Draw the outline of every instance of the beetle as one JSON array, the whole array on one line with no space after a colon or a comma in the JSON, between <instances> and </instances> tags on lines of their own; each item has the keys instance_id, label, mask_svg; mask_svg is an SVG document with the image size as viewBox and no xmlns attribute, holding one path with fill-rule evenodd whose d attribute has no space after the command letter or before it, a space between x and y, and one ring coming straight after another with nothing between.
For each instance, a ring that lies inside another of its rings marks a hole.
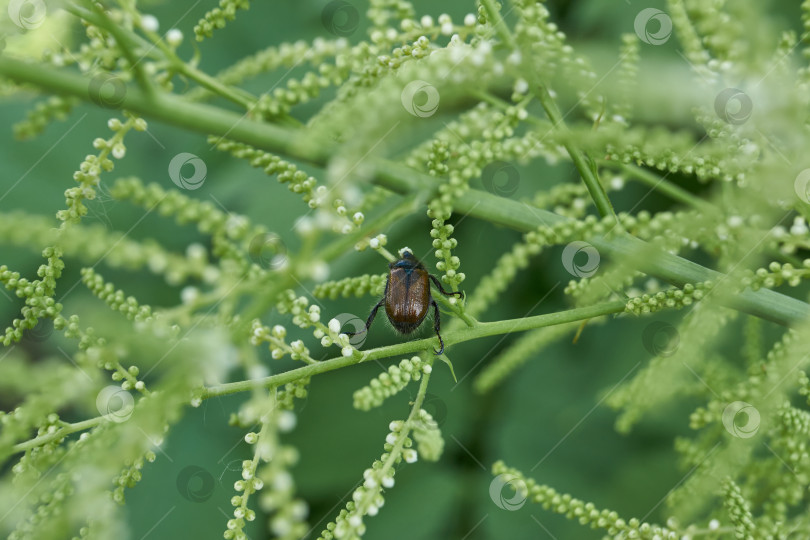
<instances>
[{"instance_id":1,"label":"beetle","mask_svg":"<svg viewBox=\"0 0 810 540\"><path fill-rule=\"evenodd\" d=\"M434 283L441 293L447 296L458 296L463 298L463 292L451 292L444 290L438 279L427 271L422 263L408 250L402 250L400 260L389 263L389 271L383 297L372 309L363 329L357 332L346 332L349 336L368 331L380 307L384 305L387 317L394 329L402 334L410 334L420 326L426 317L430 305L434 310L434 329L441 345L438 351L433 350L438 356L444 352L444 344L440 334L440 314L438 306L430 292L430 280Z\"/></svg>"}]
</instances>

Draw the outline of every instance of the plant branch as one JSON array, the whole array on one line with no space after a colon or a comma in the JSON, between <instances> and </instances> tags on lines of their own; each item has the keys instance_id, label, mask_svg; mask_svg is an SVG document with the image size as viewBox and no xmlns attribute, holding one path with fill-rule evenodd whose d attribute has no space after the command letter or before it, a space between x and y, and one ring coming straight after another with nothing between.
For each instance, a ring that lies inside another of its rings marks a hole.
<instances>
[{"instance_id":1,"label":"plant branch","mask_svg":"<svg viewBox=\"0 0 810 540\"><path fill-rule=\"evenodd\" d=\"M271 388L280 386L291 382L359 363L433 349L436 339L432 337L379 348L364 352L360 355L345 357L341 356L261 379L234 382L206 388L200 397L204 399L241 392L263 387ZM529 317L485 323L479 323L473 328L468 327L448 333L442 337L446 346L484 337L561 324L621 312L625 309L625 301L617 300L586 307Z\"/></svg>"},{"instance_id":2,"label":"plant branch","mask_svg":"<svg viewBox=\"0 0 810 540\"><path fill-rule=\"evenodd\" d=\"M17 444L12 447L12 453L24 452L33 448L38 447L56 441L60 440L69 435L76 432L92 428L108 420L107 416L101 416L66 425L52 433L45 434L21 443Z\"/></svg>"},{"instance_id":3,"label":"plant branch","mask_svg":"<svg viewBox=\"0 0 810 540\"><path fill-rule=\"evenodd\" d=\"M348 357L341 356L260 379L239 381L205 388L199 398L204 399L264 388L271 389L285 384L359 363L428 350L431 354L435 343L435 338L427 338L378 348ZM625 307L625 301L617 300L586 307L530 317L477 324L474 328L464 328L447 334L443 337L446 346L484 337L567 323L622 312ZM92 428L106 421L105 415L67 425L54 432L12 446L12 453L22 452L63 438L72 433Z\"/></svg>"},{"instance_id":4,"label":"plant branch","mask_svg":"<svg viewBox=\"0 0 810 540\"><path fill-rule=\"evenodd\" d=\"M555 128L563 133L564 147L571 158L589 192L599 213L603 217L612 215L616 223L620 224L606 191L598 178L594 160L573 143L561 113L545 85L536 85L535 93L543 108Z\"/></svg>"},{"instance_id":5,"label":"plant branch","mask_svg":"<svg viewBox=\"0 0 810 540\"><path fill-rule=\"evenodd\" d=\"M503 42L511 49L515 49L516 47L515 40L501 16L498 8L495 4L495 0L481 0L481 4L486 10L492 22L494 28Z\"/></svg>"},{"instance_id":6,"label":"plant branch","mask_svg":"<svg viewBox=\"0 0 810 540\"><path fill-rule=\"evenodd\" d=\"M121 107L137 114L198 132L220 136L324 167L333 149L328 145L315 143L304 129L294 129L253 121L237 114L209 105L189 102L173 95L158 93L151 99L136 88L128 88ZM722 279L724 275L685 259L665 252L638 239L624 235L614 239L599 237L589 240L601 252L631 262L636 269L677 286L705 281ZM552 225L568 219L562 216L483 191L470 189L456 200L456 210L493 223L526 232L544 225ZM56 93L71 95L87 100L89 79L71 71L26 62L4 56L0 60L0 75L19 82L32 84ZM735 297L724 301L730 307L786 326L795 325L810 318L810 307L807 303L770 290L745 290ZM371 160L375 184L402 194L428 191L435 188L435 180L404 165L378 158Z\"/></svg>"}]
</instances>

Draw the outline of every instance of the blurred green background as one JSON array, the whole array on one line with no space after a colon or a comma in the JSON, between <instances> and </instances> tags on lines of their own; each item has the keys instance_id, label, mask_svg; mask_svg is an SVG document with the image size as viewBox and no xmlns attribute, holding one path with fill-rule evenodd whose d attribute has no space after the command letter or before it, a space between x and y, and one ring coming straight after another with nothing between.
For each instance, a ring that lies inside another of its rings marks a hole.
<instances>
[{"instance_id":1,"label":"blurred green background","mask_svg":"<svg viewBox=\"0 0 810 540\"><path fill-rule=\"evenodd\" d=\"M619 317L606 325L588 325L576 345L566 341L549 348L487 395L475 395L470 386L477 372L519 336L499 336L455 346L448 350L460 382L455 383L446 367L437 363L426 407L440 423L447 444L441 461L401 467L380 514L367 520L367 538L593 538L602 536L529 503L516 511L501 510L489 497L491 463L500 458L539 481L625 516L664 521L662 498L682 480L672 439L688 433L688 414L698 403L682 403L641 423L628 437L614 432L615 413L600 404L608 390L637 371L649 357L640 339L644 323ZM228 427L228 417L247 396L236 395L207 401L198 409L189 408L184 419L173 429L155 463L146 466L141 483L127 494L132 538L221 538L242 460L251 457L242 430ZM381 371L372 362L314 378L307 399L298 403L298 425L283 441L300 449L300 463L292 470L299 495L309 502L312 539L333 519L374 459L379 457L390 420L405 418L415 386L370 413L352 409L352 393ZM213 150L205 137L151 122L148 133L127 137L127 155L103 181L130 174L173 190L167 171L168 161L179 152L193 152L205 161L209 172L203 188L187 193L245 215L279 233L293 250L299 241L290 228L304 207L298 196L245 163ZM72 173L100 135L107 138L109 111L83 105L32 142L14 141L10 128L38 98L0 101L2 178L0 211L19 209L49 217L64 206L63 190L73 185ZM280 42L333 37L320 21L325 1L255 3L226 28L200 45L202 69L213 74L246 55ZM633 31L634 16L645 7L665 8L663 2L611 2L595 1L549 1L552 17L575 45L600 54L616 54L621 33ZM547 250L530 264L483 319L490 320L551 312L568 306L562 291L569 278L560 262L560 248ZM469 292L519 234L469 218L455 230ZM97 268L107 279L154 308L178 303L180 289L147 272L132 273L108 268L102 264ZM185 35L181 55L192 56L193 25L214 2L168 3L141 8L158 16L162 32L176 25ZM133 239L157 238L166 248L182 253L190 242L209 243L195 231L151 214L130 231ZM539 187L578 180L574 169L566 163L552 167L538 161L520 169L522 181L514 198L528 197ZM103 196L89 204L88 221L126 232L143 216L141 210ZM387 229L391 250L408 245L418 254L429 254L429 218L420 213ZM330 279L385 271L385 263L372 252L350 252L333 264ZM33 358L74 352L76 344L54 333L47 341L25 340L20 346ZM3 247L0 262L30 277L42 261L37 251ZM375 298L323 300L323 320L340 313L353 313L364 319ZM64 300L67 312L108 314L107 308L79 285ZM449 13L457 22L476 8L471 1L434 2L415 2L419 14ZM393 343L400 338L378 320L365 346ZM646 192L633 184L616 196L616 209L627 210ZM676 39L666 45L642 49L644 62L675 55ZM6 325L19 313L20 301L0 296L0 318ZM246 88L258 94L271 87L285 71L250 80ZM79 280L80 265L70 259L59 287L63 293ZM798 6L780 6L776 18L798 31ZM266 537L262 515L248 530L253 539ZM273 373L291 368L291 364L273 362L265 350L262 356ZM661 210L667 202L653 194L643 205L650 210ZM315 103L294 111L306 116L332 94L328 92ZM360 27L347 38L354 43L365 35L362 17ZM268 324L287 319L276 315L265 319ZM362 15L367 5L351 0ZM0 396L0 407L14 406Z\"/></svg>"}]
</instances>

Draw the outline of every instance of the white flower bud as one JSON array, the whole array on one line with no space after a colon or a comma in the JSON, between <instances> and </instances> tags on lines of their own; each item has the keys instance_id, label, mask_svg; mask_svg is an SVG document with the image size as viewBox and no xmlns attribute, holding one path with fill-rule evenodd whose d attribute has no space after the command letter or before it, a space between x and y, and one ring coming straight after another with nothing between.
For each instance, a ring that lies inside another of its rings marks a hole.
<instances>
[{"instance_id":1,"label":"white flower bud","mask_svg":"<svg viewBox=\"0 0 810 540\"><path fill-rule=\"evenodd\" d=\"M159 27L159 23L158 19L154 16L150 14L146 14L141 16L140 24L142 28L146 31L151 32L156 32Z\"/></svg>"},{"instance_id":2,"label":"white flower bud","mask_svg":"<svg viewBox=\"0 0 810 540\"><path fill-rule=\"evenodd\" d=\"M180 45L183 39L183 34L179 29L173 28L167 32L165 37L168 44L173 47L176 47Z\"/></svg>"},{"instance_id":3,"label":"white flower bud","mask_svg":"<svg viewBox=\"0 0 810 540\"><path fill-rule=\"evenodd\" d=\"M416 450L412 449L405 449L402 454L404 459L408 463L415 463L417 460L418 456Z\"/></svg>"}]
</instances>

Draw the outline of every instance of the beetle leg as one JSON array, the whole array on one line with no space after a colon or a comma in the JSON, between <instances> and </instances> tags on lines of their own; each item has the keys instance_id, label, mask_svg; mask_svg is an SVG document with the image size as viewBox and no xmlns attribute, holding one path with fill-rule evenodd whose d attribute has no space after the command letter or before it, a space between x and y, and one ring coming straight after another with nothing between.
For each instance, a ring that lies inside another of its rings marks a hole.
<instances>
[{"instance_id":1,"label":"beetle leg","mask_svg":"<svg viewBox=\"0 0 810 540\"><path fill-rule=\"evenodd\" d=\"M352 336L356 335L360 333L367 332L375 317L379 308L384 304L385 298L381 299L372 309L370 314L366 322L364 330L356 332L345 332L347 336Z\"/></svg>"},{"instance_id":2,"label":"beetle leg","mask_svg":"<svg viewBox=\"0 0 810 540\"><path fill-rule=\"evenodd\" d=\"M462 291L453 292L444 290L439 280L433 275L429 274L430 278L442 294L446 296L457 295L462 298L464 294Z\"/></svg>"},{"instance_id":3,"label":"beetle leg","mask_svg":"<svg viewBox=\"0 0 810 540\"><path fill-rule=\"evenodd\" d=\"M434 309L434 329L438 338L440 344L440 348L437 352L434 348L435 355L441 355L444 350L444 344L440 334L440 312L437 304L435 300L431 298L431 304Z\"/></svg>"}]
</instances>

